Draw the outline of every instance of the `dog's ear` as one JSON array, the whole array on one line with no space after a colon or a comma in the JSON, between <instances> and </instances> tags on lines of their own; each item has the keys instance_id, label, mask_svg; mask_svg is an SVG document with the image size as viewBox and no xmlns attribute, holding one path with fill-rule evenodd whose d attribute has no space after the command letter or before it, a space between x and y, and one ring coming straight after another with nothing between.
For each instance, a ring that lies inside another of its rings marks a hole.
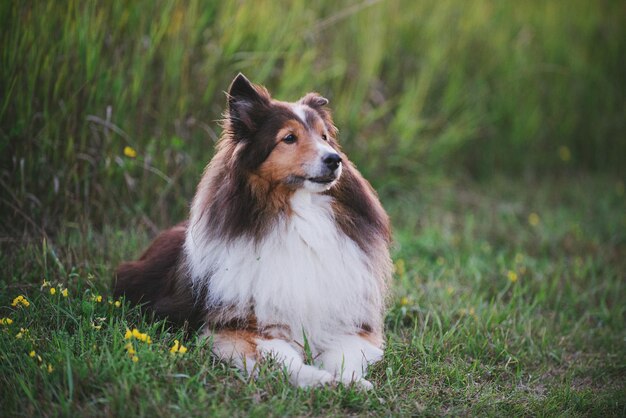
<instances>
[{"instance_id":1,"label":"dog's ear","mask_svg":"<svg viewBox=\"0 0 626 418\"><path fill-rule=\"evenodd\" d=\"M253 84L240 72L232 82L228 91L228 118L232 128L239 140L245 138L255 131L258 126L261 119L270 106L270 96L268 92L265 88Z\"/></svg>"},{"instance_id":2,"label":"dog's ear","mask_svg":"<svg viewBox=\"0 0 626 418\"><path fill-rule=\"evenodd\" d=\"M316 111L323 119L330 134L334 138L336 138L338 131L333 122L330 110L327 106L329 102L329 100L315 92L309 93L299 100L299 103L306 105L310 107Z\"/></svg>"},{"instance_id":3,"label":"dog's ear","mask_svg":"<svg viewBox=\"0 0 626 418\"><path fill-rule=\"evenodd\" d=\"M322 108L328 104L329 100L315 92L306 94L301 100L300 98L300 103L307 105L313 108L318 109Z\"/></svg>"}]
</instances>

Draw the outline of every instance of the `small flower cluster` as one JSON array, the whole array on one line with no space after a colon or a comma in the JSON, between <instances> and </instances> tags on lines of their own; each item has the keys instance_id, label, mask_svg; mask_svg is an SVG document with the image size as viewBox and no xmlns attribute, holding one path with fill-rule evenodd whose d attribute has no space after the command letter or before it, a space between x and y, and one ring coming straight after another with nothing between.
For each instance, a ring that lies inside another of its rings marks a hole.
<instances>
[{"instance_id":1,"label":"small flower cluster","mask_svg":"<svg viewBox=\"0 0 626 418\"><path fill-rule=\"evenodd\" d=\"M40 363L44 361L43 360L41 356L37 354L35 350L31 350L29 354L29 357L34 358L36 358Z\"/></svg>"},{"instance_id":2,"label":"small flower cluster","mask_svg":"<svg viewBox=\"0 0 626 418\"><path fill-rule=\"evenodd\" d=\"M179 340L174 340L174 345L169 349L170 353L175 354L183 354L187 352L187 348L181 344L180 344Z\"/></svg>"},{"instance_id":3,"label":"small flower cluster","mask_svg":"<svg viewBox=\"0 0 626 418\"><path fill-rule=\"evenodd\" d=\"M21 306L25 307L29 307L30 306L30 302L22 295L19 295L12 301L11 306L14 307Z\"/></svg>"},{"instance_id":4,"label":"small flower cluster","mask_svg":"<svg viewBox=\"0 0 626 418\"><path fill-rule=\"evenodd\" d=\"M516 283L520 278L522 276L527 272L527 268L524 264L525 260L525 256L521 253L517 253L514 258L515 267L512 269L507 270L505 274L509 282Z\"/></svg>"},{"instance_id":5,"label":"small flower cluster","mask_svg":"<svg viewBox=\"0 0 626 418\"><path fill-rule=\"evenodd\" d=\"M92 295L91 297L91 301L98 303L101 303L103 299L101 295Z\"/></svg>"},{"instance_id":6,"label":"small flower cluster","mask_svg":"<svg viewBox=\"0 0 626 418\"><path fill-rule=\"evenodd\" d=\"M132 342L128 342L124 347L126 349L127 355L131 358L133 362L137 362L139 361L139 357L136 354L136 350L135 350L133 345Z\"/></svg>"},{"instance_id":7,"label":"small flower cluster","mask_svg":"<svg viewBox=\"0 0 626 418\"><path fill-rule=\"evenodd\" d=\"M135 327L132 331L128 329L126 329L125 337L123 338L128 339L134 338L151 345L152 341L150 337L147 333L142 333L136 328Z\"/></svg>"},{"instance_id":8,"label":"small flower cluster","mask_svg":"<svg viewBox=\"0 0 626 418\"><path fill-rule=\"evenodd\" d=\"M54 371L54 367L50 363L46 363L48 364L44 366L43 359L39 354L37 354L35 350L32 350L28 353L29 357L30 357L36 360L40 363L41 367L46 369L48 373L52 373Z\"/></svg>"},{"instance_id":9,"label":"small flower cluster","mask_svg":"<svg viewBox=\"0 0 626 418\"><path fill-rule=\"evenodd\" d=\"M53 286L52 286L50 282L44 279L42 284L41 289L48 288L50 295L54 295L57 294L57 288ZM58 290L61 295L65 298L67 298L69 294L68 289L64 288L62 284L58 284Z\"/></svg>"},{"instance_id":10,"label":"small flower cluster","mask_svg":"<svg viewBox=\"0 0 626 418\"><path fill-rule=\"evenodd\" d=\"M120 300L118 300L112 301L114 300L110 300L108 301L109 305L112 305L116 307L117 308L121 307L122 304Z\"/></svg>"},{"instance_id":11,"label":"small flower cluster","mask_svg":"<svg viewBox=\"0 0 626 418\"><path fill-rule=\"evenodd\" d=\"M0 325L9 325L13 323L13 320L10 318L6 317L4 318L0 318Z\"/></svg>"},{"instance_id":12,"label":"small flower cluster","mask_svg":"<svg viewBox=\"0 0 626 418\"><path fill-rule=\"evenodd\" d=\"M136 327L131 331L130 329L126 329L125 336L123 337L127 340L131 340L124 346L128 356L132 359L133 362L138 362L140 358L136 355L136 351L132 341L132 338L148 344L152 343L150 336L146 333L141 333Z\"/></svg>"},{"instance_id":13,"label":"small flower cluster","mask_svg":"<svg viewBox=\"0 0 626 418\"><path fill-rule=\"evenodd\" d=\"M26 336L29 336L29 330L26 328L20 328L20 330L15 336L16 339L21 339Z\"/></svg>"}]
</instances>

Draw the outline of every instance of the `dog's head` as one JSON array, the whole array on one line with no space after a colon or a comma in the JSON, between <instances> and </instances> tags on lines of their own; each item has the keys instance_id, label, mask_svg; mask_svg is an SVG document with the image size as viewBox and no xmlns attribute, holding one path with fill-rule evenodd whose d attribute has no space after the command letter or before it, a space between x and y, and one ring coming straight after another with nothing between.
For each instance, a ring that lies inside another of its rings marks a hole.
<instances>
[{"instance_id":1,"label":"dog's head","mask_svg":"<svg viewBox=\"0 0 626 418\"><path fill-rule=\"evenodd\" d=\"M228 108L225 120L225 128L229 139L236 144L234 158L239 166L253 176L272 185L283 185L291 189L304 189L314 192L320 192L330 189L338 180L342 171L342 155L336 140L337 130L333 124L330 113L327 108L328 100L316 93L309 93L298 101L291 103L274 100L265 88L253 84L240 73L233 81L228 92Z\"/></svg>"}]
</instances>

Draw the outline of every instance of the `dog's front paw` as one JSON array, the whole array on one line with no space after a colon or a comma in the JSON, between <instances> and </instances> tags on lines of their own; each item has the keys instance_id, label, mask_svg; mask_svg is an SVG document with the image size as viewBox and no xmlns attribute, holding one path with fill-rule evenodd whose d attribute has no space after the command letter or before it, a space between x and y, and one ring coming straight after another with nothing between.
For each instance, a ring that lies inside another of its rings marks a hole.
<instances>
[{"instance_id":1,"label":"dog's front paw","mask_svg":"<svg viewBox=\"0 0 626 418\"><path fill-rule=\"evenodd\" d=\"M355 379L353 378L342 378L341 383L346 387L354 386L355 389L367 391L374 389L374 385L369 381L361 377Z\"/></svg>"},{"instance_id":2,"label":"dog's front paw","mask_svg":"<svg viewBox=\"0 0 626 418\"><path fill-rule=\"evenodd\" d=\"M366 391L373 390L374 386L371 382L365 379L362 378L354 382L355 387L358 389Z\"/></svg>"},{"instance_id":3,"label":"dog's front paw","mask_svg":"<svg viewBox=\"0 0 626 418\"><path fill-rule=\"evenodd\" d=\"M299 387L304 388L322 386L335 383L334 376L330 373L312 366L304 365L292 378L293 383Z\"/></svg>"}]
</instances>

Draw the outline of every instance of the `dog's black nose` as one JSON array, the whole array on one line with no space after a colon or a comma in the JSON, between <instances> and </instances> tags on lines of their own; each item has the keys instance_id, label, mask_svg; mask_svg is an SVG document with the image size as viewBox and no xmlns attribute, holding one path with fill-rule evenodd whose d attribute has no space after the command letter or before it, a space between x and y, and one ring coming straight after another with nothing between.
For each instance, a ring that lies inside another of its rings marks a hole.
<instances>
[{"instance_id":1,"label":"dog's black nose","mask_svg":"<svg viewBox=\"0 0 626 418\"><path fill-rule=\"evenodd\" d=\"M336 170L339 166L342 160L340 156L336 153L329 153L325 155L324 156L322 160L325 165L332 171Z\"/></svg>"}]
</instances>

